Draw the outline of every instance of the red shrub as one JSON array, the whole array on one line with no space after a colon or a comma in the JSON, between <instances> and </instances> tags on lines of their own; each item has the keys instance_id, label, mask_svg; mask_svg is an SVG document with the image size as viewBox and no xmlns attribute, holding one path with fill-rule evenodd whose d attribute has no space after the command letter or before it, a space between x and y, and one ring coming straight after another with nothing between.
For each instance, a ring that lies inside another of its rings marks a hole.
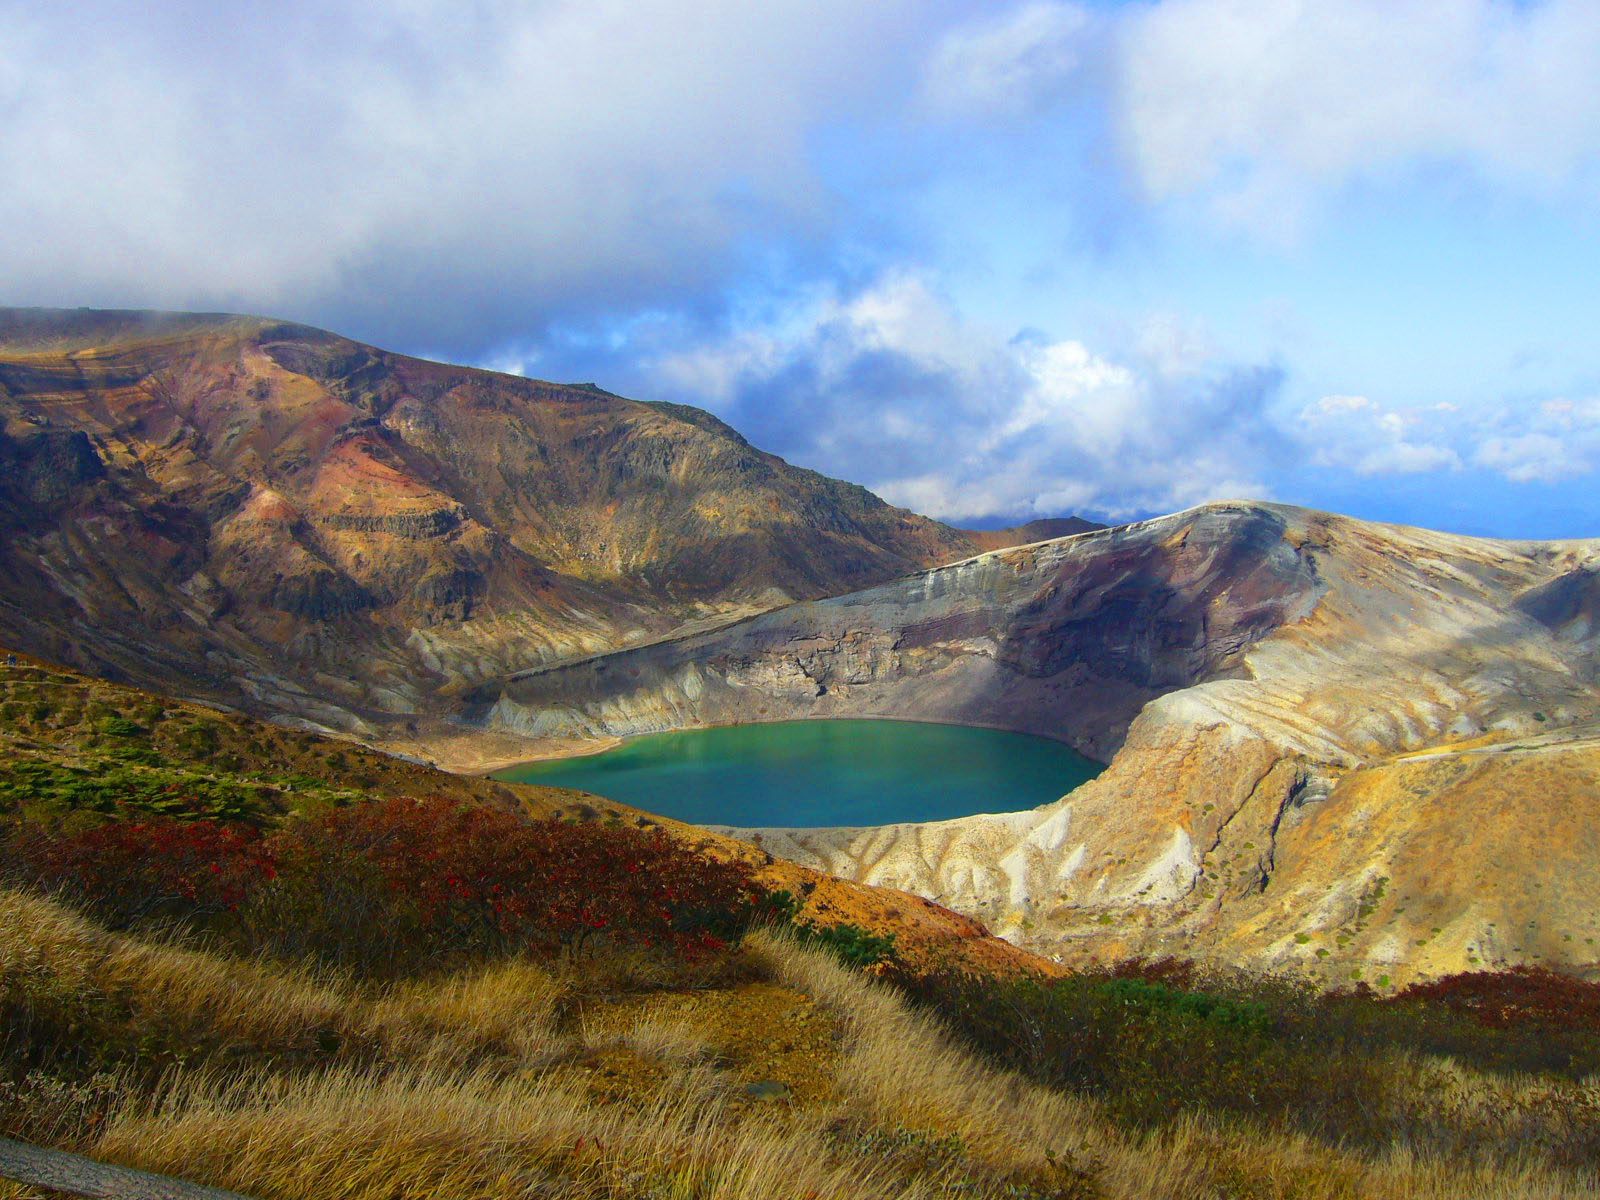
<instances>
[{"instance_id":1,"label":"red shrub","mask_svg":"<svg viewBox=\"0 0 1600 1200\"><path fill-rule=\"evenodd\" d=\"M74 834L59 835L28 825L14 832L7 845L10 870L30 883L61 892L87 905L115 929L143 917L159 916L190 920L234 910L275 873L272 855L255 829L241 825L225 825L209 820L182 821L162 817L135 821L111 821Z\"/></svg>"},{"instance_id":2,"label":"red shrub","mask_svg":"<svg viewBox=\"0 0 1600 1200\"><path fill-rule=\"evenodd\" d=\"M452 955L578 948L597 934L692 955L713 947L734 930L753 894L749 868L706 859L657 831L552 820L529 822L499 810L463 806L438 798L358 805L289 825L270 840L282 877L260 897L256 937L279 953L340 963L364 974L400 974Z\"/></svg>"},{"instance_id":3,"label":"red shrub","mask_svg":"<svg viewBox=\"0 0 1600 1200\"><path fill-rule=\"evenodd\" d=\"M248 827L166 820L110 822L84 833L58 837L34 827L11 837L27 880L76 895L116 926L153 914L188 919L226 914L207 926L244 952L319 959L368 975L404 975L450 957L580 948L596 934L691 956L721 946L746 918L754 893L749 867L707 859L664 835L623 826L524 820L505 812L433 798L360 804L292 822L264 838Z\"/></svg>"},{"instance_id":4,"label":"red shrub","mask_svg":"<svg viewBox=\"0 0 1600 1200\"><path fill-rule=\"evenodd\" d=\"M1587 982L1540 967L1524 965L1502 971L1461 973L1409 987L1398 993L1391 1002L1436 1001L1455 1011L1468 1014L1485 1026L1498 1027L1533 1024L1600 1032L1600 984Z\"/></svg>"}]
</instances>

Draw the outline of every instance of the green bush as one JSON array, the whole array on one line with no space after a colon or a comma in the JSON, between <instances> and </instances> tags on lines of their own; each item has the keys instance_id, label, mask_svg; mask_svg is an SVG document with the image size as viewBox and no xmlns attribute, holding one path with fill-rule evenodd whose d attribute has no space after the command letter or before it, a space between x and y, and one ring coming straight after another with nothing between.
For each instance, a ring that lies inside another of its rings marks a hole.
<instances>
[{"instance_id":1,"label":"green bush","mask_svg":"<svg viewBox=\"0 0 1600 1200\"><path fill-rule=\"evenodd\" d=\"M128 718L118 715L103 717L98 723L98 731L105 736L126 739L147 737L148 731Z\"/></svg>"},{"instance_id":2,"label":"green bush","mask_svg":"<svg viewBox=\"0 0 1600 1200\"><path fill-rule=\"evenodd\" d=\"M758 918L787 930L803 943L826 950L846 965L857 968L869 968L896 964L894 936L874 934L854 924L845 923L823 926L799 917L803 902L784 889L764 894L758 905Z\"/></svg>"},{"instance_id":3,"label":"green bush","mask_svg":"<svg viewBox=\"0 0 1600 1200\"><path fill-rule=\"evenodd\" d=\"M139 814L260 823L270 814L259 790L234 779L215 779L197 772L178 769L159 769L161 760L154 750L138 745L116 748L111 757L90 768L24 761L0 764L0 811L22 808L117 815Z\"/></svg>"},{"instance_id":4,"label":"green bush","mask_svg":"<svg viewBox=\"0 0 1600 1200\"><path fill-rule=\"evenodd\" d=\"M1208 1021L1218 1026L1245 1034L1262 1035L1268 1031L1270 1022L1268 1009L1264 1004L1237 1000L1204 992L1182 990L1160 982L1150 982L1135 978L1113 978L1098 986L1106 998L1151 1015L1170 1014Z\"/></svg>"},{"instance_id":5,"label":"green bush","mask_svg":"<svg viewBox=\"0 0 1600 1200\"><path fill-rule=\"evenodd\" d=\"M207 759L217 750L220 740L214 724L209 722L199 722L181 727L172 734L172 742L176 750L190 758Z\"/></svg>"},{"instance_id":6,"label":"green bush","mask_svg":"<svg viewBox=\"0 0 1600 1200\"><path fill-rule=\"evenodd\" d=\"M1155 1127L1186 1112L1226 1113L1381 1152L1400 1136L1416 1147L1453 1156L1497 1154L1516 1138L1518 1148L1572 1163L1592 1162L1600 1152L1600 1110L1583 1091L1583 1077L1600 1072L1600 986L1513 972L1485 981L1465 977L1388 1000L1362 991L1329 994L1279 980L1236 978L1199 980L1191 968L1135 965L1119 973L999 980L949 972L896 979L913 1001L938 1013L960 1037L992 1058L1047 1085L1093 1097L1126 1124ZM1464 1108L1447 1112L1438 1101L1453 1085L1446 1070L1426 1065L1441 1058L1512 1075L1543 1074L1563 1100L1539 1101L1548 1106L1483 1123Z\"/></svg>"},{"instance_id":7,"label":"green bush","mask_svg":"<svg viewBox=\"0 0 1600 1200\"><path fill-rule=\"evenodd\" d=\"M856 925L845 923L829 926L819 926L806 922L797 922L795 928L802 943L824 949L848 966L859 968L873 967L893 962L895 957L895 939L892 934L882 935L873 934Z\"/></svg>"}]
</instances>

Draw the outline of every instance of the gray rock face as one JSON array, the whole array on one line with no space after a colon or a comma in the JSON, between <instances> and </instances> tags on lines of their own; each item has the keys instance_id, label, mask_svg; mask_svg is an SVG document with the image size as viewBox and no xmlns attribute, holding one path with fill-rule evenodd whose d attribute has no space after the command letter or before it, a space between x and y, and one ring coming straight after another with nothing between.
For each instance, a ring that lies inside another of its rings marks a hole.
<instances>
[{"instance_id":1,"label":"gray rock face","mask_svg":"<svg viewBox=\"0 0 1600 1200\"><path fill-rule=\"evenodd\" d=\"M1135 525L992 553L838 598L784 608L708 633L521 675L474 695L470 715L489 726L540 736L621 736L693 725L806 717L899 717L995 726L1056 737L1110 764L1099 778L1040 810L880 828L743 831L773 853L852 879L911 890L983 920L1012 940L1070 960L1161 953L1303 969L1330 978L1395 979L1503 960L1592 965L1600 935L1575 914L1600 911L1600 874L1552 847L1516 856L1526 869L1499 873L1510 837L1505 819L1481 820L1441 841L1454 804L1503 811L1515 779L1544 780L1536 806L1569 848L1600 815L1600 713L1591 591L1600 543L1501 543L1371 524L1279 506L1228 502ZM1561 921L1557 938L1501 937L1511 921ZM1441 890L1447 859L1484 868ZM1525 847L1548 836L1528 826Z\"/></svg>"},{"instance_id":2,"label":"gray rock face","mask_svg":"<svg viewBox=\"0 0 1600 1200\"><path fill-rule=\"evenodd\" d=\"M1274 628L1310 613L1320 587L1313 566L1283 539L1283 517L1265 508L1230 510L1198 510L1166 529L1132 526L988 554L838 598L788 607L714 631L518 676L476 694L468 718L531 736L625 736L691 725L813 717L894 717L1001 727L1055 737L1094 757L1110 758L1133 717L1151 697L1238 669L1244 651Z\"/></svg>"},{"instance_id":3,"label":"gray rock face","mask_svg":"<svg viewBox=\"0 0 1600 1200\"><path fill-rule=\"evenodd\" d=\"M239 1194L178 1179L99 1162L79 1155L38 1147L0 1137L0 1177L91 1200L251 1200Z\"/></svg>"}]
</instances>

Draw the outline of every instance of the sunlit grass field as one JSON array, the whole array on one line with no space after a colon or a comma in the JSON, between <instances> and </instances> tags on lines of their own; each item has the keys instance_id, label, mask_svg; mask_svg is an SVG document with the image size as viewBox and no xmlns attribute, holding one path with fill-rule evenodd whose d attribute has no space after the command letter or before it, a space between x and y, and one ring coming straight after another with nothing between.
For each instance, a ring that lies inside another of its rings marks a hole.
<instances>
[{"instance_id":1,"label":"sunlit grass field","mask_svg":"<svg viewBox=\"0 0 1600 1200\"><path fill-rule=\"evenodd\" d=\"M916 1197L1272 1200L1591 1197L1600 1153L1600 988L1544 973L1464 977L1398 996L1322 994L1281 981L1209 976L1170 962L1056 979L981 975L902 962L892 937L801 921L791 897L762 891L748 871L641 828L548 821L485 806L478 782L451 795L402 795L411 767L293 733L221 720L40 671L0 708L11 752L0 785L0 1135L277 1200L418 1200ZM0 1198L40 1194L0 1183Z\"/></svg>"}]
</instances>

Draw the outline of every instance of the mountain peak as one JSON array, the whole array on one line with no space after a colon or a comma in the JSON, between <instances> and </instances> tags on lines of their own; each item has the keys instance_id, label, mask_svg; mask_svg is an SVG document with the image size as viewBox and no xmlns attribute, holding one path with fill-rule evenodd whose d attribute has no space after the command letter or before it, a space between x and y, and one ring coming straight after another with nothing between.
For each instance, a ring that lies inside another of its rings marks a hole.
<instances>
[{"instance_id":1,"label":"mountain peak","mask_svg":"<svg viewBox=\"0 0 1600 1200\"><path fill-rule=\"evenodd\" d=\"M16 645L159 687L176 678L220 698L358 723L438 710L441 696L465 681L783 603L843 592L975 552L969 536L757 449L714 415L680 404L634 402L592 384L564 385L409 357L291 322L239 314L20 308L0 310L0 461L14 467L0 501L6 586L0 589L0 633Z\"/></svg>"}]
</instances>

